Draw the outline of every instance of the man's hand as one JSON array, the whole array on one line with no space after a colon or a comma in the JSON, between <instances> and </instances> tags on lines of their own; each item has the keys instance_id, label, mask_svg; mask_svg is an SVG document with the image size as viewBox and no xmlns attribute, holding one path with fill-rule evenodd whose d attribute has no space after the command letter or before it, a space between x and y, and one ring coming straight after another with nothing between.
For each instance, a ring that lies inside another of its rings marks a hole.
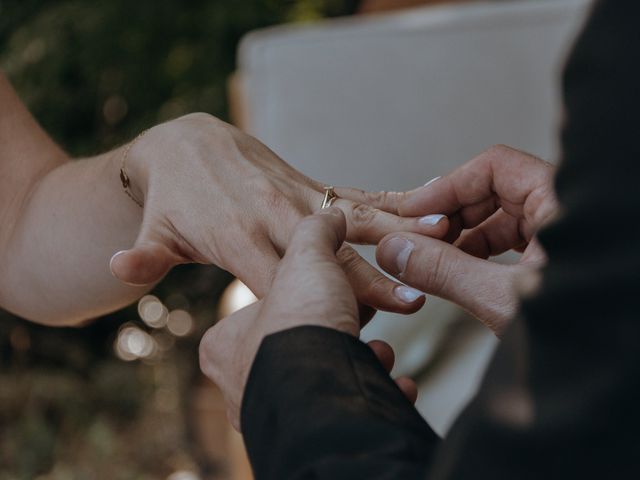
<instances>
[{"instance_id":1,"label":"man's hand","mask_svg":"<svg viewBox=\"0 0 640 480\"><path fill-rule=\"evenodd\" d=\"M425 292L453 301L466 309L497 333L501 333L517 309L517 300L513 285L515 275L536 269L544 263L545 255L535 239L535 233L558 210L553 189L554 167L539 159L508 147L498 146L490 149L448 175L406 194L397 205L397 213L404 216L413 216L439 213L448 215L451 227L448 236L443 241L411 233L396 233L388 235L380 242L376 253L379 265L400 280ZM524 252L518 265L503 265L485 260L512 249Z\"/></svg>"},{"instance_id":2,"label":"man's hand","mask_svg":"<svg viewBox=\"0 0 640 480\"><path fill-rule=\"evenodd\" d=\"M333 207L302 220L297 227L269 292L262 300L222 320L205 334L200 345L200 362L202 370L221 388L227 403L229 417L234 427L239 428L239 416L243 394L249 372L262 339L269 334L299 326L314 325L335 329L351 335L358 336L361 324L356 296L336 256L345 238L347 227L344 214L340 209ZM393 352L387 344L377 341L369 344L388 372L393 367ZM409 398L415 401L416 391L415 384L407 378L397 379L398 385Z\"/></svg>"}]
</instances>

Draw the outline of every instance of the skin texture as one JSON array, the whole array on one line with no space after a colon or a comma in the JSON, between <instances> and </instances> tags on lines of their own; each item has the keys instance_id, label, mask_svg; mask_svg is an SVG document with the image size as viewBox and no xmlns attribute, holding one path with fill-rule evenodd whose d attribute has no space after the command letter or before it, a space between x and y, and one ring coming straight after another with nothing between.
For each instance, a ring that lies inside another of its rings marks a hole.
<instances>
[{"instance_id":1,"label":"skin texture","mask_svg":"<svg viewBox=\"0 0 640 480\"><path fill-rule=\"evenodd\" d=\"M220 265L241 279L260 297L266 293L297 221L320 208L324 186L298 173L257 140L206 114L191 114L152 128L131 146L126 167L135 195L144 202L143 210L124 194L119 178L120 163L125 146L92 158L72 161L37 124L0 73L0 286L0 306L26 318L50 325L72 325L119 308L137 299L177 264L192 262ZM371 207L349 195L379 199L381 195L337 188L342 198L334 204L346 214L347 240L357 243L375 243L392 231L406 231L442 237L449 227L446 218L435 225L421 224L418 218L403 218ZM345 245L337 255L363 309L371 315L373 308L408 313L417 310L424 302L423 296L409 302L396 295L397 283L386 278Z\"/></svg>"},{"instance_id":2,"label":"skin texture","mask_svg":"<svg viewBox=\"0 0 640 480\"><path fill-rule=\"evenodd\" d=\"M323 185L293 169L260 142L229 125L205 114L192 114L152 129L132 147L130 155L130 164L134 177L143 180L139 196L145 199L145 215L140 234L133 248L115 258L111 265L115 275L125 281L138 284L148 283L161 276L174 264L189 261L217 264L238 276L261 298L267 291L296 224L301 219L319 209L324 196ZM421 224L418 218L405 218L369 207L366 203L349 201L349 189L334 205L344 211L347 221L346 239L353 243L375 244L387 233L407 228L416 233L443 236L447 229L446 220L436 225ZM395 284L388 282L350 248L344 245L338 255L363 304L390 310L408 312L407 306L399 303L392 294ZM180 172L173 173L177 164L187 164Z\"/></svg>"},{"instance_id":3,"label":"skin texture","mask_svg":"<svg viewBox=\"0 0 640 480\"><path fill-rule=\"evenodd\" d=\"M552 183L556 168L541 160L506 146L495 146L450 174L411 192L372 194L356 190L342 191L354 199L368 202L383 210L408 216L425 215L442 212L449 216L451 228L444 239L440 240L409 232L391 234L383 238L376 251L380 266L404 282L421 290L450 300L467 309L499 335L518 308L513 284L517 275L534 274L545 261L545 255L535 240L535 232L556 214L557 206ZM225 396L229 418L237 429L243 393L251 366L262 339L267 335L298 326L315 325L334 329L356 336L364 320L358 311L355 296L334 254L340 247L346 232L343 213L336 209L331 209L304 219L298 226L268 295L263 300L235 313L207 331L200 344L200 362L203 372L220 387ZM389 372L393 364L393 352L387 344L376 341L369 345ZM522 250L523 254L518 265L500 265L487 259L511 249ZM407 397L414 401L417 395L416 386L410 379L402 378L396 381ZM406 251L406 242L412 246Z\"/></svg>"},{"instance_id":4,"label":"skin texture","mask_svg":"<svg viewBox=\"0 0 640 480\"><path fill-rule=\"evenodd\" d=\"M304 219L299 223L279 268L271 289L262 300L222 320L206 332L200 344L200 364L203 372L219 386L225 397L229 419L235 428L239 429L239 417L242 398L250 369L262 339L267 335L298 326L311 325L328 327L357 337L363 322L354 292L336 254L343 243L347 229L344 213L339 208L331 207ZM369 345L388 372L393 366L394 356L390 346L380 341L373 341ZM404 377L397 380L397 384L410 400L415 401L417 394L416 385L409 379Z\"/></svg>"},{"instance_id":5,"label":"skin texture","mask_svg":"<svg viewBox=\"0 0 640 480\"><path fill-rule=\"evenodd\" d=\"M550 164L520 151L504 146L495 146L446 176L396 198L395 208L385 204L386 209L406 216L423 215L439 211L449 216L451 228L444 240L432 239L411 233L394 233L383 238L377 249L377 259L380 266L400 280L422 291L453 301L466 309L499 335L517 310L517 293L514 285L520 278L525 283L535 283L536 272L545 263L545 255L535 238L535 233L557 213L557 204L553 189L554 167ZM513 249L524 253L517 265L504 265L489 261L488 258Z\"/></svg>"}]
</instances>

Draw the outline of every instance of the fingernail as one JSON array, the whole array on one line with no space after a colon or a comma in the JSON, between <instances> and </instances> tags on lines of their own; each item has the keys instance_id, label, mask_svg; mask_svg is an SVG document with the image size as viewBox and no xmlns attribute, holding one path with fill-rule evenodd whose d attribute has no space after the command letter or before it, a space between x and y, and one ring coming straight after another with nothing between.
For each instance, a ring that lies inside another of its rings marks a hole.
<instances>
[{"instance_id":1,"label":"fingernail","mask_svg":"<svg viewBox=\"0 0 640 480\"><path fill-rule=\"evenodd\" d=\"M111 257L109 264L109 268L112 275L117 278L113 270L113 268L112 266L114 261L116 257L126 252L126 250L122 250L117 252Z\"/></svg>"},{"instance_id":2,"label":"fingernail","mask_svg":"<svg viewBox=\"0 0 640 480\"><path fill-rule=\"evenodd\" d=\"M421 218L420 218L419 222L420 224L433 226L440 222L444 217L445 219L445 215L439 214L431 214L433 215L428 215Z\"/></svg>"},{"instance_id":3,"label":"fingernail","mask_svg":"<svg viewBox=\"0 0 640 480\"><path fill-rule=\"evenodd\" d=\"M397 286L394 290L395 296L405 303L411 303L415 302L419 298L424 296L424 293L417 290L413 288L402 285L403 286Z\"/></svg>"},{"instance_id":4,"label":"fingernail","mask_svg":"<svg viewBox=\"0 0 640 480\"><path fill-rule=\"evenodd\" d=\"M395 237L387 241L384 247L385 255L394 259L395 272L392 267L388 272L394 275L402 274L406 269L409 258L415 246L411 241L401 237Z\"/></svg>"},{"instance_id":5,"label":"fingernail","mask_svg":"<svg viewBox=\"0 0 640 480\"><path fill-rule=\"evenodd\" d=\"M431 184L441 178L441 176L438 176L430 180L426 183L424 185L425 187Z\"/></svg>"}]
</instances>

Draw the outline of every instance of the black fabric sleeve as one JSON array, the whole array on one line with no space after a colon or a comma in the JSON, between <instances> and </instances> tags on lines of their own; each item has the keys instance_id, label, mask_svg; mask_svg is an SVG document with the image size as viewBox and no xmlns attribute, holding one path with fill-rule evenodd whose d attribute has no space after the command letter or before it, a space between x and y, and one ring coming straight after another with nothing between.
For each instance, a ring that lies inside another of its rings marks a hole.
<instances>
[{"instance_id":1,"label":"black fabric sleeve","mask_svg":"<svg viewBox=\"0 0 640 480\"><path fill-rule=\"evenodd\" d=\"M241 414L241 424L249 457L257 480L348 479L403 479L408 480L424 478L430 456L439 440L385 371L369 347L353 336L322 327L304 326L277 333L265 338L254 361L245 391Z\"/></svg>"},{"instance_id":2,"label":"black fabric sleeve","mask_svg":"<svg viewBox=\"0 0 640 480\"><path fill-rule=\"evenodd\" d=\"M599 1L566 69L564 78L565 118L563 133L563 158L555 186L562 209L556 221L538 235L549 257L538 292L522 302L521 314L505 338L476 400L454 426L436 459L429 480L510 479L640 479L640 305L640 15L640 3L636 0Z\"/></svg>"}]
</instances>

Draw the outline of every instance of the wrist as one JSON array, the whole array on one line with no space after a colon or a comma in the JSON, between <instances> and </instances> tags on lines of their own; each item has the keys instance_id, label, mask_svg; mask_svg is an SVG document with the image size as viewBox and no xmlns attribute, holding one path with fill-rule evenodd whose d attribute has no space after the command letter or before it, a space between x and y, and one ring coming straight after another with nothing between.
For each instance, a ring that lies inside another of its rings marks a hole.
<instances>
[{"instance_id":1,"label":"wrist","mask_svg":"<svg viewBox=\"0 0 640 480\"><path fill-rule=\"evenodd\" d=\"M147 195L150 169L148 163L149 156L146 152L149 145L145 142L148 130L144 130L128 143L119 149L116 156L116 163L121 186L125 193L129 198L143 209Z\"/></svg>"},{"instance_id":2,"label":"wrist","mask_svg":"<svg viewBox=\"0 0 640 480\"><path fill-rule=\"evenodd\" d=\"M160 184L175 176L177 167L182 173L190 173L190 168L199 168L198 162L189 166L189 162L196 160L203 155L203 151L210 151L212 147L211 142L221 138L229 138L233 137L235 130L229 125L209 115L199 113L185 116L153 127L141 133L122 148L121 153L121 163L132 195L143 204L153 184Z\"/></svg>"},{"instance_id":3,"label":"wrist","mask_svg":"<svg viewBox=\"0 0 640 480\"><path fill-rule=\"evenodd\" d=\"M155 126L141 132L127 144L122 147L119 167L127 177L120 183L127 183L131 195L137 203L145 204L152 183L162 183L164 177L173 176L175 167L172 163L176 153L185 137L184 132L180 132L176 127L176 120Z\"/></svg>"}]
</instances>

